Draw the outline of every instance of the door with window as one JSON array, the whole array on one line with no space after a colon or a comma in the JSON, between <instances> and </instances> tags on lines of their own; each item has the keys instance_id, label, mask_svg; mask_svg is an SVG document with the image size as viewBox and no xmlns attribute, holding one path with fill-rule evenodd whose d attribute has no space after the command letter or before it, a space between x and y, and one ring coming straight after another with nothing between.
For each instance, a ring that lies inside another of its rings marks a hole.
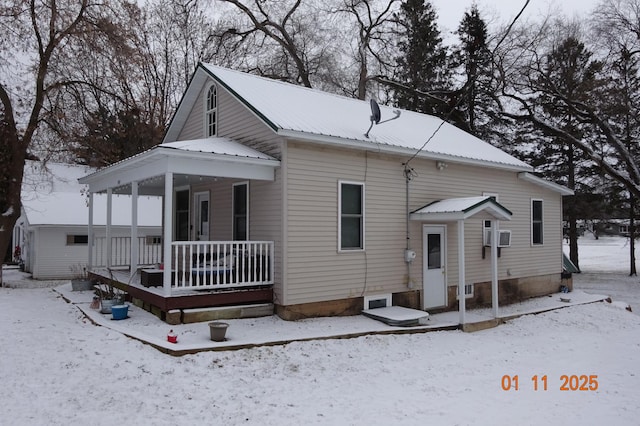
<instances>
[{"instance_id":1,"label":"door with window","mask_svg":"<svg viewBox=\"0 0 640 426\"><path fill-rule=\"evenodd\" d=\"M446 285L446 225L429 225L423 227L423 303L424 309L446 306L447 302Z\"/></svg>"},{"instance_id":2,"label":"door with window","mask_svg":"<svg viewBox=\"0 0 640 426\"><path fill-rule=\"evenodd\" d=\"M195 216L194 221L195 225L194 230L194 239L201 241L209 241L209 232L210 210L210 205L209 192L199 192L194 194L194 208Z\"/></svg>"}]
</instances>

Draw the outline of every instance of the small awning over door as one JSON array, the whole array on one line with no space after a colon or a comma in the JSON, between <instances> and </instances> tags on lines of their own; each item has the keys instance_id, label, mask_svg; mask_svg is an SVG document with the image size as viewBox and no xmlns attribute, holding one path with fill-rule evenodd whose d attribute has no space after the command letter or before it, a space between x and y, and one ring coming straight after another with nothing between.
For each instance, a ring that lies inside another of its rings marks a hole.
<instances>
[{"instance_id":1,"label":"small awning over door","mask_svg":"<svg viewBox=\"0 0 640 426\"><path fill-rule=\"evenodd\" d=\"M511 220L512 212L497 202L493 196L479 196L477 197L453 198L433 202L425 206L410 213L410 220L429 221L452 221L465 220L470 217L478 215L485 216L489 219L506 220Z\"/></svg>"}]
</instances>

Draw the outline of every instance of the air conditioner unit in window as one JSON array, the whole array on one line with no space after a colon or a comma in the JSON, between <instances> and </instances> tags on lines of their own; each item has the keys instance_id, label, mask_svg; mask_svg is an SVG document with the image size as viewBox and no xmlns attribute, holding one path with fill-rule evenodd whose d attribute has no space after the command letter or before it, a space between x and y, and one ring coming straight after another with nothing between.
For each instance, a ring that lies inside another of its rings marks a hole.
<instances>
[{"instance_id":1,"label":"air conditioner unit in window","mask_svg":"<svg viewBox=\"0 0 640 426\"><path fill-rule=\"evenodd\" d=\"M511 243L511 230L499 230L498 247L510 247ZM488 247L491 246L491 230L485 230L484 234L484 238L483 245Z\"/></svg>"}]
</instances>

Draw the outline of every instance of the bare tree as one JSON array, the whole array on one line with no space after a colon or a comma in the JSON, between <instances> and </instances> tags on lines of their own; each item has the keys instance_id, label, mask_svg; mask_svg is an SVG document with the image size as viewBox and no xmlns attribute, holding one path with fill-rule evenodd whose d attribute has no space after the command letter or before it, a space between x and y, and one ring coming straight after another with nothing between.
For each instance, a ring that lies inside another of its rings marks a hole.
<instances>
[{"instance_id":1,"label":"bare tree","mask_svg":"<svg viewBox=\"0 0 640 426\"><path fill-rule=\"evenodd\" d=\"M518 121L528 121L547 133L580 149L604 171L613 178L626 186L630 192L640 196L640 169L633 159L622 136L611 125L600 101L606 98L602 95L607 89L605 80L601 80L602 85L593 85L588 98L573 98L552 80L546 78L543 51L553 43L551 25L548 21L537 28L529 27L529 31L519 33L519 39L502 45L502 52L496 57L502 59L499 68L502 72L503 84L503 110L502 115ZM562 128L559 122L548 119L543 112L543 105L535 101L544 98L562 108L576 120L589 127L593 136L589 138L581 138ZM602 143L606 143L604 150Z\"/></svg>"},{"instance_id":2,"label":"bare tree","mask_svg":"<svg viewBox=\"0 0 640 426\"><path fill-rule=\"evenodd\" d=\"M325 44L318 41L324 34L320 26L321 20L317 19L318 11L299 0L288 1L272 4L259 0L250 1L230 0L218 0L219 3L226 3L233 6L235 10L240 12L245 19L227 22L230 26L218 36L236 48L240 47L246 49L248 43L254 46L258 55L252 64L244 64L247 69L269 77L285 80L308 87L314 86L314 78L322 73L327 62L332 62L330 51Z\"/></svg>"},{"instance_id":3,"label":"bare tree","mask_svg":"<svg viewBox=\"0 0 640 426\"><path fill-rule=\"evenodd\" d=\"M373 81L379 81L381 76L387 76L392 74L395 67L395 58L397 49L396 42L395 15L402 0L386 0L382 1L370 0L343 0L341 4L334 10L330 10L328 13L347 17L353 23L345 28L349 35L341 38L352 42L344 44L343 49L348 49L345 55L345 62L353 64L352 70L355 75L355 81L350 81L353 89L349 89L349 82L334 81L337 87L341 87L343 91L359 99L366 99L369 84Z\"/></svg>"},{"instance_id":4,"label":"bare tree","mask_svg":"<svg viewBox=\"0 0 640 426\"><path fill-rule=\"evenodd\" d=\"M2 131L3 141L0 151L0 187L4 189L0 194L0 252L5 253L11 240L13 228L22 208L20 197L24 164L40 134L46 126L46 119L59 112L49 108L55 104L56 97L60 90L74 82L56 78L52 73L52 69L72 40L99 30L104 6L86 1L57 0L41 1L4 0L0 4L0 23L4 39L0 49L0 62L2 66L0 81L0 103L2 107Z\"/></svg>"}]
</instances>

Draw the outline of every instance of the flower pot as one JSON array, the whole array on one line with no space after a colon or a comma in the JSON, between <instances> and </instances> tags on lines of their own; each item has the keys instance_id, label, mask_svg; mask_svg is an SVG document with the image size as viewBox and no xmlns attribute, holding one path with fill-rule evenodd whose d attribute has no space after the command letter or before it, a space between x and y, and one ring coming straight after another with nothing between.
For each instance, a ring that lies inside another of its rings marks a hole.
<instances>
[{"instance_id":1,"label":"flower pot","mask_svg":"<svg viewBox=\"0 0 640 426\"><path fill-rule=\"evenodd\" d=\"M91 290L93 287L93 283L88 279L72 279L71 282L72 287L72 291L84 291Z\"/></svg>"},{"instance_id":2,"label":"flower pot","mask_svg":"<svg viewBox=\"0 0 640 426\"><path fill-rule=\"evenodd\" d=\"M115 320L122 320L127 318L128 316L128 311L129 305L124 304L122 305L115 305L111 307L112 319Z\"/></svg>"},{"instance_id":3,"label":"flower pot","mask_svg":"<svg viewBox=\"0 0 640 426\"><path fill-rule=\"evenodd\" d=\"M210 332L210 339L213 341L224 341L227 328L229 324L222 322L209 322Z\"/></svg>"},{"instance_id":4,"label":"flower pot","mask_svg":"<svg viewBox=\"0 0 640 426\"><path fill-rule=\"evenodd\" d=\"M102 299L101 302L101 310L100 312L104 314L108 314L112 313L112 308L113 306L118 304L119 303L115 300L109 299Z\"/></svg>"}]
</instances>

